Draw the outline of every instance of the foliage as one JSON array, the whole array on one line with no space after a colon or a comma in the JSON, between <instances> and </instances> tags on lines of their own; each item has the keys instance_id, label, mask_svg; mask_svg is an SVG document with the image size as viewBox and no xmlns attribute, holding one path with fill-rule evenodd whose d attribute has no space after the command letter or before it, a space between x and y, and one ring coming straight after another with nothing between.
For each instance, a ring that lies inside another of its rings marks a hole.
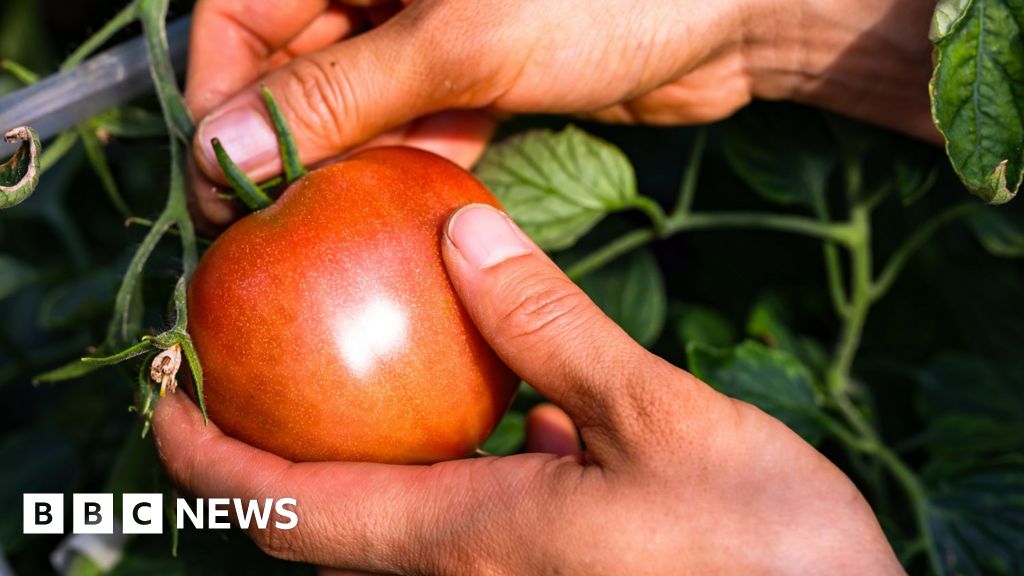
<instances>
[{"instance_id":1,"label":"foliage","mask_svg":"<svg viewBox=\"0 0 1024 576\"><path fill-rule=\"evenodd\" d=\"M1016 0L950 0L939 3L934 31L938 61L932 90L935 117L947 140L952 169L926 146L860 124L793 105L757 103L732 119L705 128L573 127L559 119L521 118L505 124L506 138L491 148L477 169L516 219L632 337L728 394L750 401L795 429L841 466L865 491L910 573L1008 574L1021 572L1024 440L1019 423L1024 415L1024 308L1016 302L1024 287L1024 206L984 207L963 195L963 185L991 204L1010 199L1020 185L1022 166L1020 2ZM178 345L189 351L183 284L202 250L186 211L182 170L192 125L165 54L162 26L167 2L147 0L96 8L100 0L70 4L66 14L42 14L33 0L14 0L0 7L0 94L36 79L39 73L79 64L97 49L144 24L158 97L106 112L50 141L40 155L36 193L0 215L0 457L0 549L17 573L45 573L55 537L20 535L20 493L27 491L161 491L173 496L149 442L139 439L147 425L124 407L149 415L160 397L147 368L156 352ZM131 540L115 573L309 573L309 568L271 561L239 533L186 532ZM511 411L482 449L496 455L522 449L527 411L544 398L524 383ZM91 21L95 34L79 44L82 14L114 14L110 22ZM291 180L302 167L286 161ZM23 174L25 155L13 163Z\"/></svg>"},{"instance_id":2,"label":"foliage","mask_svg":"<svg viewBox=\"0 0 1024 576\"><path fill-rule=\"evenodd\" d=\"M1024 43L1020 40L1024 29L1024 0L942 0L938 5L932 29L932 38L936 47L937 63L931 86L933 111L937 125L946 138L948 153L955 169L970 191L990 203L1005 203L1015 196L1024 178L1024 59Z\"/></svg>"}]
</instances>

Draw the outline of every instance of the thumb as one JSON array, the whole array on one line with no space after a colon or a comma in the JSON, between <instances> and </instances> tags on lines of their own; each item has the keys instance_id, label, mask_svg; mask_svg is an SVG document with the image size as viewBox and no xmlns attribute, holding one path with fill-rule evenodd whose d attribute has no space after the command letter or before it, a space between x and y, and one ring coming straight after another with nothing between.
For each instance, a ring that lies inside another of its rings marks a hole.
<instances>
[{"instance_id":1,"label":"thumb","mask_svg":"<svg viewBox=\"0 0 1024 576\"><path fill-rule=\"evenodd\" d=\"M455 87L435 85L452 75L444 71L451 60L434 48L428 48L437 29L436 18L415 14L420 7L414 4L380 27L322 50L304 55L275 70L209 113L199 125L194 142L194 152L200 168L212 179L225 182L210 142L218 138L237 165L256 180L266 179L282 171L277 140L262 96L261 85L265 85L273 94L294 134L302 161L308 165L333 157L378 134L430 113L446 108L473 107L471 84L478 75L466 70L460 71L460 92L456 95Z\"/></svg>"},{"instance_id":2,"label":"thumb","mask_svg":"<svg viewBox=\"0 0 1024 576\"><path fill-rule=\"evenodd\" d=\"M666 365L641 347L607 316L504 214L485 205L471 204L451 215L444 235L443 254L448 273L465 308L485 339L513 370L566 412L578 424L589 453L613 443L617 449L628 449L644 403L652 396L647 392L664 376Z\"/></svg>"}]
</instances>

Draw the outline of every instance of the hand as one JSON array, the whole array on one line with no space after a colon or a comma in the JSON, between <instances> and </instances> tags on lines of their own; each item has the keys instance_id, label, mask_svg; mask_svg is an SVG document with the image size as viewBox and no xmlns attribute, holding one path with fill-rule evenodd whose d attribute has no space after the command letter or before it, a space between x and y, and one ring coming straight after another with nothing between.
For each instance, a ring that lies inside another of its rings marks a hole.
<instances>
[{"instance_id":1,"label":"hand","mask_svg":"<svg viewBox=\"0 0 1024 576\"><path fill-rule=\"evenodd\" d=\"M298 527L289 531L253 530L249 535L271 555L333 567L389 573L530 573L599 574L687 573L896 574L903 573L868 505L851 482L838 469L783 424L750 405L722 395L638 345L596 307L507 217L489 207L470 205L450 218L443 242L444 261L458 295L484 337L507 364L565 412L548 405L530 414L532 448L557 452L451 461L425 467L360 463L292 463L223 435L214 425L206 426L190 399L180 393L160 401L154 421L159 453L173 479L187 491L201 497L297 498ZM577 445L573 422L578 427L587 451L571 455Z\"/></svg>"},{"instance_id":2,"label":"hand","mask_svg":"<svg viewBox=\"0 0 1024 576\"><path fill-rule=\"evenodd\" d=\"M937 141L939 137L930 119L927 88L931 65L927 32L935 0L723 0L708 2L669 0L591 0L571 4L524 0L420 1L403 8L397 0L201 0L196 7L186 96L193 113L202 120L194 143L197 162L207 177L223 181L209 142L217 136L240 166L259 180L281 171L275 142L256 83L264 83L273 91L296 135L301 156L307 164L325 161L361 144L401 143L429 149L468 167L479 156L493 130L493 119L481 111L573 113L608 121L663 124L700 123L723 119L754 98L791 99L821 106ZM215 196L213 186L195 171L193 181L200 214L217 226L237 216ZM393 15L379 28L351 37L367 21L380 22ZM368 11L352 5L374 5Z\"/></svg>"}]
</instances>

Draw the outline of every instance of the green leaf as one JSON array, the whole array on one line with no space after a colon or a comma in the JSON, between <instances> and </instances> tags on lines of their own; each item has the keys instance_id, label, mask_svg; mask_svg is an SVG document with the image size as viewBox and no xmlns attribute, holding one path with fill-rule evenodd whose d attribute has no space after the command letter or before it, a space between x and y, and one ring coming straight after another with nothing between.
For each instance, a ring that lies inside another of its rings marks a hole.
<instances>
[{"instance_id":1,"label":"green leaf","mask_svg":"<svg viewBox=\"0 0 1024 576\"><path fill-rule=\"evenodd\" d=\"M975 356L956 354L946 354L936 358L919 376L920 390L919 411L928 426L921 439L931 456L927 471L930 476L946 476L1024 449L1024 428L1019 423L1024 420L1024 396L1015 388L1007 384L1006 379L985 359Z\"/></svg>"},{"instance_id":2,"label":"green leaf","mask_svg":"<svg viewBox=\"0 0 1024 576\"><path fill-rule=\"evenodd\" d=\"M974 0L939 0L936 7L929 36L933 43L941 40L957 27L966 14L971 5Z\"/></svg>"},{"instance_id":3,"label":"green leaf","mask_svg":"<svg viewBox=\"0 0 1024 576\"><path fill-rule=\"evenodd\" d=\"M40 155L42 148L37 134L29 127L19 127L8 131L4 136L4 140L11 144L22 143L19 148L10 159L0 164L0 209L12 207L22 202L30 196L38 184L40 172Z\"/></svg>"},{"instance_id":4,"label":"green leaf","mask_svg":"<svg viewBox=\"0 0 1024 576\"><path fill-rule=\"evenodd\" d=\"M822 431L818 423L819 408L810 371L794 356L781 350L773 350L757 342L747 341L733 348L716 348L692 342L687 348L689 368L693 374L716 389L728 395L753 404L783 422L810 443L815 444L821 439Z\"/></svg>"},{"instance_id":5,"label":"green leaf","mask_svg":"<svg viewBox=\"0 0 1024 576\"><path fill-rule=\"evenodd\" d=\"M1024 178L1024 45L1021 38L1024 27L1024 0L946 0L938 6L933 27L937 61L931 85L932 112L937 126L946 139L946 149L955 170L970 191L987 202L995 204L1007 202L1015 196Z\"/></svg>"},{"instance_id":6,"label":"green leaf","mask_svg":"<svg viewBox=\"0 0 1024 576\"><path fill-rule=\"evenodd\" d=\"M927 519L936 548L934 557L940 562L942 574L957 575L1014 575L1024 573L1024 465L1016 464L987 469L941 484L931 491L927 513Z\"/></svg>"},{"instance_id":7,"label":"green leaf","mask_svg":"<svg viewBox=\"0 0 1024 576\"><path fill-rule=\"evenodd\" d=\"M75 485L78 474L78 462L74 446L65 439L47 433L31 431L8 436L0 443L0 460L5 468L0 477L0 543L4 552L9 554L18 550L31 536L25 536L22 532L22 501L24 493L59 493L70 492Z\"/></svg>"},{"instance_id":8,"label":"green leaf","mask_svg":"<svg viewBox=\"0 0 1024 576\"><path fill-rule=\"evenodd\" d=\"M32 283L37 277L37 272L27 265L20 262L8 256L0 255L0 301L14 294L23 287Z\"/></svg>"},{"instance_id":9,"label":"green leaf","mask_svg":"<svg viewBox=\"0 0 1024 576\"><path fill-rule=\"evenodd\" d=\"M491 147L477 165L476 174L494 193L511 216L540 247L546 250L558 250L570 247L608 213L632 207L636 198L636 183L632 166L627 158L618 148L575 127L570 126L560 132L540 130L523 133Z\"/></svg>"},{"instance_id":10,"label":"green leaf","mask_svg":"<svg viewBox=\"0 0 1024 576\"><path fill-rule=\"evenodd\" d=\"M666 295L663 277L656 259L649 248L640 248L581 278L579 285L603 311L617 323L632 337L644 346L652 345L662 331L666 315Z\"/></svg>"},{"instance_id":11,"label":"green leaf","mask_svg":"<svg viewBox=\"0 0 1024 576\"><path fill-rule=\"evenodd\" d=\"M757 104L744 109L726 123L722 139L723 151L728 162L737 175L760 196L770 201L785 205L799 205L815 210L824 200L827 182L835 164L834 144L825 128L819 113L790 104Z\"/></svg>"},{"instance_id":12,"label":"green leaf","mask_svg":"<svg viewBox=\"0 0 1024 576\"><path fill-rule=\"evenodd\" d=\"M526 418L523 413L510 410L500 422L494 431L481 447L482 451L495 455L508 455L516 453L525 440L525 426Z\"/></svg>"},{"instance_id":13,"label":"green leaf","mask_svg":"<svg viewBox=\"0 0 1024 576\"><path fill-rule=\"evenodd\" d=\"M771 348L775 348L789 353L800 359L815 375L824 373L828 360L824 351L816 340L795 333L788 327L789 321L784 304L779 298L772 294L768 294L759 298L753 307L748 317L746 329L748 335L757 339Z\"/></svg>"},{"instance_id":14,"label":"green leaf","mask_svg":"<svg viewBox=\"0 0 1024 576\"><path fill-rule=\"evenodd\" d=\"M986 250L997 256L1012 258L1019 258L1024 257L1024 212L1014 211L1001 207L978 210L968 220L969 226Z\"/></svg>"},{"instance_id":15,"label":"green leaf","mask_svg":"<svg viewBox=\"0 0 1024 576\"><path fill-rule=\"evenodd\" d=\"M909 158L904 154L896 156L893 167L893 185L902 203L906 206L914 203L935 185L939 172L937 165L924 165Z\"/></svg>"},{"instance_id":16,"label":"green leaf","mask_svg":"<svg viewBox=\"0 0 1024 576\"><path fill-rule=\"evenodd\" d=\"M717 347L730 346L736 342L736 334L731 322L721 313L711 308L687 303L673 303L671 314L676 335L684 346L694 343Z\"/></svg>"}]
</instances>

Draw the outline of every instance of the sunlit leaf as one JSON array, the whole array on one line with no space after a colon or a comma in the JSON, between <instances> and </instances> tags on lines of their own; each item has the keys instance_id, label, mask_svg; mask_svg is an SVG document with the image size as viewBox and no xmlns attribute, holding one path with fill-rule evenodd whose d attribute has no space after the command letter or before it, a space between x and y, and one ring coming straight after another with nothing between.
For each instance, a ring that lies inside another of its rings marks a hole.
<instances>
[{"instance_id":1,"label":"sunlit leaf","mask_svg":"<svg viewBox=\"0 0 1024 576\"><path fill-rule=\"evenodd\" d=\"M512 217L535 242L546 250L557 250L570 247L608 213L631 207L636 200L636 184L632 166L627 158L618 148L575 127L571 126L560 132L541 130L523 133L491 147L476 166L477 175L495 194Z\"/></svg>"},{"instance_id":2,"label":"sunlit leaf","mask_svg":"<svg viewBox=\"0 0 1024 576\"><path fill-rule=\"evenodd\" d=\"M1024 0L943 0L937 9L932 35L935 42L937 60L931 87L932 110L937 126L946 138L946 149L954 168L969 190L987 202L995 204L1007 202L1015 196L1024 178L1024 45L1020 38L1024 29Z\"/></svg>"}]
</instances>

